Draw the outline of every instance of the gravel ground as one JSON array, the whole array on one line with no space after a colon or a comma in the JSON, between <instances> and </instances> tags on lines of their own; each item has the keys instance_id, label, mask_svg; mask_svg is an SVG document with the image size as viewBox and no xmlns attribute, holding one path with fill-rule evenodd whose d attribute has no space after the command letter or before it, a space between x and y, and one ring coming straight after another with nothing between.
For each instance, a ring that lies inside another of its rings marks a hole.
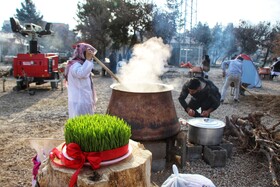
<instances>
[{"instance_id":1,"label":"gravel ground","mask_svg":"<svg viewBox=\"0 0 280 187\"><path fill-rule=\"evenodd\" d=\"M0 104L1 108L0 113L0 152L1 156L0 161L0 184L4 187L19 186L31 186L32 168L31 158L35 156L36 152L30 146L27 138L63 138L63 126L67 118L67 89L64 87L63 93L60 90L52 91L48 84L39 86L31 85L31 88L35 90L35 95L30 96L27 91L16 92L11 89L15 86L15 80L10 76L5 83L6 87L6 92L2 92L2 79L0 83ZM262 186L260 187L272 186L271 179L266 158L260 154L250 154L246 152L242 152L238 147L238 142L232 137L234 145L232 157L228 159L225 167L219 168L212 168L202 160L198 160L187 163L187 168L183 172L180 168L180 173L195 173L203 175L212 180L216 186L232 186L237 187ZM230 116L234 114L245 116L257 110L269 113L271 116L265 117L264 122L269 126L274 124L280 120L280 114L279 105L272 105L272 99L279 101L280 97L280 79L278 78L272 81L267 80L263 82L262 88L256 88L250 89L250 93L257 94L263 99L260 101L256 100L252 95L246 92L246 96L242 96L239 103L233 103L233 98L228 94L226 102L213 112L211 117L224 121L226 116ZM188 117L180 105L177 99L182 85L187 79L187 69L174 68L170 68L163 78L164 83L173 85L174 87L172 94L178 118L188 119ZM103 77L97 74L94 78L94 83L98 96L97 113L105 113L108 105L111 94L111 90L110 85L115 81L110 77ZM174 163L167 163L164 171L153 173L151 179L154 186L160 186L171 174L171 165ZM221 89L223 82L220 69L212 68L209 75L210 79ZM280 178L280 168L277 164L277 177Z\"/></svg>"},{"instance_id":2,"label":"gravel ground","mask_svg":"<svg viewBox=\"0 0 280 187\"><path fill-rule=\"evenodd\" d=\"M185 171L180 170L181 173L201 174L212 180L216 186L229 186L237 187L254 186L272 186L271 180L271 176L269 172L267 159L261 154L250 154L239 149L238 148L238 143L234 138L226 137L225 138L230 139L232 143L234 143L233 153L231 158L227 159L226 166L222 168L212 168L202 160L187 162L187 167ZM225 116L230 116L234 114L244 117L255 111L259 111L266 112L272 116L264 117L263 122L269 126L275 124L280 121L280 106L274 101L279 101L280 97L279 86L280 82L279 78L273 81L267 80L263 80L262 88L258 88L248 89L253 94L245 92L246 95L240 97L240 103L233 103L233 97L228 93L225 104L221 105L218 109L211 114L211 117L225 122ZM166 81L171 83L178 82L180 83L175 88L173 92L174 104L175 104L178 117L189 119L177 100L182 85L187 79L186 75L187 69L176 69L175 67L174 72L179 72L181 78L179 79L175 76L176 81L172 80ZM212 68L209 74L209 79L211 80L221 89L224 81L221 75L221 70L217 68ZM162 177L164 182L171 173L171 167L172 163L168 163L165 171L157 173L152 176L152 179L157 179L157 177ZM278 179L280 179L280 168L278 163L276 170L278 173ZM257 100L252 94L256 95L261 99L261 101ZM157 185L161 185L160 181Z\"/></svg>"}]
</instances>

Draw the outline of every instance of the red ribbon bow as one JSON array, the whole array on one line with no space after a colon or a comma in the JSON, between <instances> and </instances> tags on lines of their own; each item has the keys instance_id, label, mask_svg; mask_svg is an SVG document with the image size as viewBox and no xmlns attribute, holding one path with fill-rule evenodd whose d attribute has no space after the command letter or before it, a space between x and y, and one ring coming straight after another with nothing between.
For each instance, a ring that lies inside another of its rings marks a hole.
<instances>
[{"instance_id":1,"label":"red ribbon bow","mask_svg":"<svg viewBox=\"0 0 280 187\"><path fill-rule=\"evenodd\" d=\"M73 187L76 183L77 181L78 175L83 166L86 161L88 161L93 169L97 169L100 168L100 165L102 161L111 160L111 159L120 157L127 153L128 149L128 144L118 148L110 150L108 150L100 152L83 152L78 144L74 143L69 143L67 145L66 152L69 157L72 158L71 160L67 158L56 148L54 148L50 154L50 158L53 162L54 163L59 166L64 166L69 168L76 169L75 173L72 176L69 185L69 187ZM55 158L57 158L61 160L63 164L61 164L54 162ZM67 144L64 144L61 150L63 150L63 148Z\"/></svg>"},{"instance_id":2,"label":"red ribbon bow","mask_svg":"<svg viewBox=\"0 0 280 187\"><path fill-rule=\"evenodd\" d=\"M88 161L93 169L97 169L100 168L100 164L102 160L100 152L84 152L81 150L79 145L75 143L69 143L67 146L66 151L67 155L73 159L74 160L69 160L56 148L53 149L50 155L50 159L54 161L55 157L59 158L64 164L65 165L61 165L57 164L60 166L64 166L69 168L76 169L75 173L72 176L69 185L69 187L74 187L77 181L78 176L85 162ZM65 145L64 143L63 148Z\"/></svg>"},{"instance_id":3,"label":"red ribbon bow","mask_svg":"<svg viewBox=\"0 0 280 187\"><path fill-rule=\"evenodd\" d=\"M63 163L64 161L65 166L73 169L77 169L75 173L72 176L70 181L69 186L72 187L76 184L78 175L85 162L88 161L93 169L97 169L101 167L100 166L101 161L102 161L100 152L84 152L81 150L79 145L75 143L69 143L67 146L66 152L68 156L74 159L75 160L68 160L67 158L63 157L62 158Z\"/></svg>"}]
</instances>

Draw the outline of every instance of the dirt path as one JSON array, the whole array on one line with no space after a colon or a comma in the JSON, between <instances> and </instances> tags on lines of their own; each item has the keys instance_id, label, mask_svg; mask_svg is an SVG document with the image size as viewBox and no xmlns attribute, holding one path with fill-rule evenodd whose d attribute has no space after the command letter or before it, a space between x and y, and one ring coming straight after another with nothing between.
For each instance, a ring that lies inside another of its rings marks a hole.
<instances>
[{"instance_id":1,"label":"dirt path","mask_svg":"<svg viewBox=\"0 0 280 187\"><path fill-rule=\"evenodd\" d=\"M6 92L2 92L2 79L0 83L0 163L1 167L0 172L0 184L4 187L14 187L31 186L32 168L33 167L31 159L36 155L36 151L30 147L28 138L56 138L63 139L63 126L68 117L67 110L67 89L52 91L48 84L40 86L31 85L32 89L35 89L35 95L31 96L27 91L14 92L12 88L15 86L15 80L11 77L6 80ZM219 186L256 186L267 186L270 182L270 177L266 163L251 155L242 154L238 150L234 150L233 157L227 164L226 168L216 169L212 169L202 161L193 162L188 165L188 172L193 173L200 173L210 178ZM280 94L280 82L279 78L273 81L263 81L263 87L259 88L249 89L255 94L260 94L261 101L259 101L249 94L240 98L240 104L232 103L232 98L228 93L228 99L226 103L220 107L211 116L224 121L225 117L233 114L246 115L254 111L259 110L270 113L272 117L266 119L269 125L280 119L280 110L279 106ZM98 96L97 113L105 113L108 105L111 93L110 85L114 82L110 77L95 76L94 80L95 86ZM187 80L187 70L183 69L176 69L172 78L164 79L166 83L174 85L173 96L178 117L188 118L177 100L183 82ZM160 186L163 182L171 173L168 163L168 168L162 172L152 174L152 180L155 184ZM219 69L211 69L209 77L221 88L223 80ZM243 176L235 176L240 178L238 179L231 177L233 175L251 175L247 177ZM255 164L255 171L249 171L253 168L249 166L250 164ZM279 104L274 104L276 99Z\"/></svg>"}]
</instances>

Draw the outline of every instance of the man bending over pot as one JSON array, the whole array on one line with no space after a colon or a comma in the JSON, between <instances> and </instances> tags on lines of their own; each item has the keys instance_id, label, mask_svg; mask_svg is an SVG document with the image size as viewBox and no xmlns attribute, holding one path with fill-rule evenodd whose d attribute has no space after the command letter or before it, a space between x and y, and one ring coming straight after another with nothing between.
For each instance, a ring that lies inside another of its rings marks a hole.
<instances>
[{"instance_id":1,"label":"man bending over pot","mask_svg":"<svg viewBox=\"0 0 280 187\"><path fill-rule=\"evenodd\" d=\"M188 114L189 116L194 117L210 117L210 113L217 109L220 105L221 94L220 94L219 90L214 84L212 81L204 79L201 77L195 77L197 78L193 78L188 81L183 85L182 90L178 99L181 105ZM190 93L191 97L189 101L190 102L186 102L186 99ZM200 107L201 109L201 113L197 112Z\"/></svg>"}]
</instances>

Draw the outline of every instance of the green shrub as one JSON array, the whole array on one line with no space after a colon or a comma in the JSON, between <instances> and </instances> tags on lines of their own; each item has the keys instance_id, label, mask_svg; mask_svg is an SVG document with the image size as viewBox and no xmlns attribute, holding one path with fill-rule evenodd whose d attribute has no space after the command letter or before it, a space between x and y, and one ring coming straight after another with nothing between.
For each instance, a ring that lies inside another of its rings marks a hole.
<instances>
[{"instance_id":1,"label":"green shrub","mask_svg":"<svg viewBox=\"0 0 280 187\"><path fill-rule=\"evenodd\" d=\"M64 131L66 144L75 143L79 145L82 151L87 152L98 152L106 150L109 150L123 146L129 143L129 139L131 136L131 128L124 120L114 116L98 114L92 115L83 115L75 117L70 119L66 122Z\"/></svg>"}]
</instances>

